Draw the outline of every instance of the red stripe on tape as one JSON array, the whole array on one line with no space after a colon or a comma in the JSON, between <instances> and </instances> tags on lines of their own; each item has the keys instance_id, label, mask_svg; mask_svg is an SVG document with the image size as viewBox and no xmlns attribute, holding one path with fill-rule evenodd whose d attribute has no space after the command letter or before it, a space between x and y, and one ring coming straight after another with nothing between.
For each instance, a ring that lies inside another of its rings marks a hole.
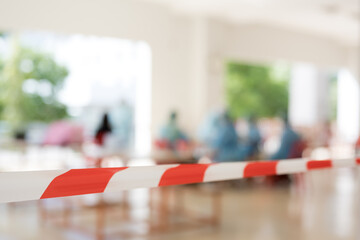
<instances>
[{"instance_id":1,"label":"red stripe on tape","mask_svg":"<svg viewBox=\"0 0 360 240\"><path fill-rule=\"evenodd\" d=\"M276 173L276 167L278 163L278 161L272 161L270 162L255 162L249 163L245 166L244 173L244 177L264 176L267 175L275 175Z\"/></svg>"},{"instance_id":2,"label":"red stripe on tape","mask_svg":"<svg viewBox=\"0 0 360 240\"><path fill-rule=\"evenodd\" d=\"M47 198L60 197L71 196L76 195L96 193L100 193L104 191L109 181L114 174L119 171L126 169L128 167L122 167L118 168L102 168L80 169L72 169L65 173L54 178L42 195L41 199Z\"/></svg>"},{"instance_id":3,"label":"red stripe on tape","mask_svg":"<svg viewBox=\"0 0 360 240\"><path fill-rule=\"evenodd\" d=\"M311 160L307 162L307 169L310 170L315 169L330 168L332 167L332 163L331 160Z\"/></svg>"},{"instance_id":4,"label":"red stripe on tape","mask_svg":"<svg viewBox=\"0 0 360 240\"><path fill-rule=\"evenodd\" d=\"M159 186L177 185L183 184L196 183L203 182L204 175L206 170L211 164L183 164L176 167L171 168L166 170L162 176L160 182L159 181Z\"/></svg>"},{"instance_id":5,"label":"red stripe on tape","mask_svg":"<svg viewBox=\"0 0 360 240\"><path fill-rule=\"evenodd\" d=\"M360 164L360 158L357 158L356 161L357 164Z\"/></svg>"}]
</instances>

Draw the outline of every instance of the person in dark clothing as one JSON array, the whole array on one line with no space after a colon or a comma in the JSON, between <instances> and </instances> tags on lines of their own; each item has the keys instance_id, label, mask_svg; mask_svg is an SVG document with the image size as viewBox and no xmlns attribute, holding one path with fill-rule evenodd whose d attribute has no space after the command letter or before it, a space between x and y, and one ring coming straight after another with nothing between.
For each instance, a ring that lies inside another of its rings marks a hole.
<instances>
[{"instance_id":1,"label":"person in dark clothing","mask_svg":"<svg viewBox=\"0 0 360 240\"><path fill-rule=\"evenodd\" d=\"M95 142L100 145L103 145L104 143L106 134L108 134L112 132L112 127L109 120L108 113L104 113L101 123L98 128L95 135Z\"/></svg>"},{"instance_id":2,"label":"person in dark clothing","mask_svg":"<svg viewBox=\"0 0 360 240\"><path fill-rule=\"evenodd\" d=\"M252 156L259 153L259 151L261 143L262 140L261 135L256 123L256 118L253 116L251 116L248 120L248 127L249 127L247 139L247 145L248 151L247 151L249 156Z\"/></svg>"}]
</instances>

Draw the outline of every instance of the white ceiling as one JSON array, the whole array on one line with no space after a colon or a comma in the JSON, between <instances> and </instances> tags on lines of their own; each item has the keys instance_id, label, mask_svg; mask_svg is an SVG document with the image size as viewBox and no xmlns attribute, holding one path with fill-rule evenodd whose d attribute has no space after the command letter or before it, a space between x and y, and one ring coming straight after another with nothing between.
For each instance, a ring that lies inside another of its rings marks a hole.
<instances>
[{"instance_id":1,"label":"white ceiling","mask_svg":"<svg viewBox=\"0 0 360 240\"><path fill-rule=\"evenodd\" d=\"M245 23L270 25L325 36L329 38L338 40L347 45L359 45L360 17L360 0L144 0L142 1L152 2L166 6L177 12L184 14L200 15L218 18L235 23Z\"/></svg>"}]
</instances>

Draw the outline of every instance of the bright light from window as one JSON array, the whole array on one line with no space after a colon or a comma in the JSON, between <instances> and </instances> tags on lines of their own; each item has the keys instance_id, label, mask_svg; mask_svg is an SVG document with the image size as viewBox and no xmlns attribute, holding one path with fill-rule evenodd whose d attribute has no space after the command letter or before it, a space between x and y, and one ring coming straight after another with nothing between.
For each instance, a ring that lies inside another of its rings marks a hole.
<instances>
[{"instance_id":1,"label":"bright light from window","mask_svg":"<svg viewBox=\"0 0 360 240\"><path fill-rule=\"evenodd\" d=\"M57 61L68 69L69 74L59 95L59 100L69 107L69 114L75 116L82 116L86 128L94 129L104 111L113 111L114 125L119 125L126 120L118 114L130 107L129 113L132 122L129 126L134 126L133 141L135 148L138 152L146 152L150 150L151 144L150 124L151 116L151 50L148 44L144 42L113 38L78 35L65 36L56 34L39 32L26 32L21 34L22 44L43 51L51 53ZM52 92L42 82L29 79L24 83L23 88L24 92L46 95ZM32 62L24 60L21 64L22 71L26 72L31 70L33 66ZM119 127L119 132L123 132L124 130Z\"/></svg>"}]
</instances>

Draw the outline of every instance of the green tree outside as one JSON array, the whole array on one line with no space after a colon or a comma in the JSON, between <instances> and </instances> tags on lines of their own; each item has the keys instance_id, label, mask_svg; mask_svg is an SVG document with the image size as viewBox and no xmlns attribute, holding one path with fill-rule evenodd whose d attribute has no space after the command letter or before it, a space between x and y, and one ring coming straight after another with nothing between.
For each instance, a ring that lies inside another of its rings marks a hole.
<instances>
[{"instance_id":1,"label":"green tree outside","mask_svg":"<svg viewBox=\"0 0 360 240\"><path fill-rule=\"evenodd\" d=\"M5 60L0 61L0 113L1 119L7 121L14 130L24 129L29 122L36 121L48 122L66 117L67 115L66 107L58 101L57 97L59 92L68 73L66 68L57 64L51 55L30 49L19 45L17 41L13 41L11 55ZM26 91L25 84L33 86L32 92Z\"/></svg>"},{"instance_id":2,"label":"green tree outside","mask_svg":"<svg viewBox=\"0 0 360 240\"><path fill-rule=\"evenodd\" d=\"M253 65L241 63L229 62L226 66L226 82L225 86L226 92L226 99L231 116L235 118L240 117L246 117L254 115L258 117L270 117L279 116L287 113L288 107L288 84L290 77L290 71L288 66L284 65Z\"/></svg>"}]
</instances>

